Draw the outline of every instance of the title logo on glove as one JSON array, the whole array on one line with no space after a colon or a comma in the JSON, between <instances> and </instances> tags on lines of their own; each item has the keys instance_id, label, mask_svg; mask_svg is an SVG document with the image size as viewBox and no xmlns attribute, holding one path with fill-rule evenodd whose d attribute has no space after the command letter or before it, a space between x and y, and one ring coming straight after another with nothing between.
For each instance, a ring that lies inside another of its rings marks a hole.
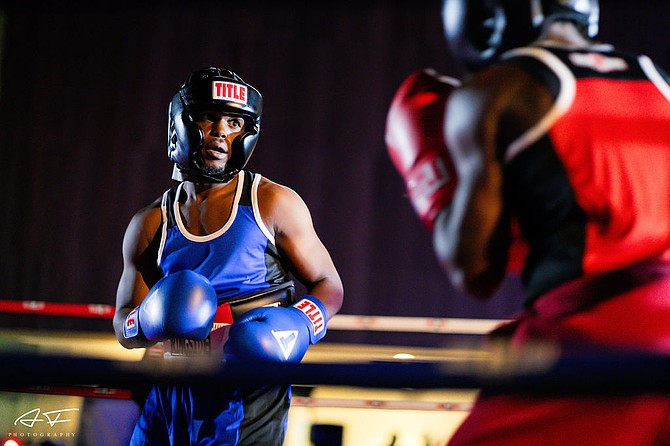
<instances>
[{"instance_id":1,"label":"title logo on glove","mask_svg":"<svg viewBox=\"0 0 670 446\"><path fill-rule=\"evenodd\" d=\"M212 99L231 101L245 105L247 104L247 87L239 84L220 81L212 81Z\"/></svg>"},{"instance_id":2,"label":"title logo on glove","mask_svg":"<svg viewBox=\"0 0 670 446\"><path fill-rule=\"evenodd\" d=\"M320 309L316 304L311 301L307 299L302 299L301 301L297 302L294 306L308 317L312 324L313 325L314 335L321 333L325 328L325 323L324 318Z\"/></svg>"}]
</instances>

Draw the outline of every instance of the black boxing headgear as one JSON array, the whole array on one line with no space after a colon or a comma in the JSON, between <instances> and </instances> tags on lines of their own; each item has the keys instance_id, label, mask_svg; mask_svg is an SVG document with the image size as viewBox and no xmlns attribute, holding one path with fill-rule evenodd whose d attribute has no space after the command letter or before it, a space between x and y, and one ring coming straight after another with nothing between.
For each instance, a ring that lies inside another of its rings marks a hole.
<instances>
[{"instance_id":1,"label":"black boxing headgear","mask_svg":"<svg viewBox=\"0 0 670 446\"><path fill-rule=\"evenodd\" d=\"M262 97L256 89L242 80L237 74L231 71L214 67L209 67L192 73L171 100L168 112L168 156L175 164L173 179L181 181L186 180L212 182L227 182L246 165L256 145L259 136L262 110ZM222 173L213 174L204 171L200 150L204 141L203 131L194 119L194 113L200 110L217 110L233 116L238 116L244 119L244 132L234 139L230 148L230 156Z\"/></svg>"},{"instance_id":2,"label":"black boxing headgear","mask_svg":"<svg viewBox=\"0 0 670 446\"><path fill-rule=\"evenodd\" d=\"M585 36L592 38L598 34L599 10L598 0L444 0L442 14L444 30L451 51L458 60L471 70L477 70L485 67L496 60L504 51L530 43L539 36L545 24L557 20L568 20L577 23L584 32Z\"/></svg>"}]
</instances>

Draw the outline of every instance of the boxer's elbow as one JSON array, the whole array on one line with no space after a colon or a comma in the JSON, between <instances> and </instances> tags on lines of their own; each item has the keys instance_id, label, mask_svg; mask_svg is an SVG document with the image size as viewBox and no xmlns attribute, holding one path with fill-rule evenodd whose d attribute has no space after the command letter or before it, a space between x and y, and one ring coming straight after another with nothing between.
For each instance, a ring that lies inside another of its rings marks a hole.
<instances>
[{"instance_id":1,"label":"boxer's elbow","mask_svg":"<svg viewBox=\"0 0 670 446\"><path fill-rule=\"evenodd\" d=\"M451 284L460 291L481 300L485 300L490 298L495 294L499 287L504 276L504 272L501 274L497 269L491 268L476 267L473 265L459 263L460 262L443 262L442 265L446 272Z\"/></svg>"},{"instance_id":2,"label":"boxer's elbow","mask_svg":"<svg viewBox=\"0 0 670 446\"><path fill-rule=\"evenodd\" d=\"M464 275L463 286L463 291L476 298L484 300L491 298L497 291L502 281L503 275L489 269L490 270L483 270Z\"/></svg>"},{"instance_id":3,"label":"boxer's elbow","mask_svg":"<svg viewBox=\"0 0 670 446\"><path fill-rule=\"evenodd\" d=\"M124 334L123 327L125 323L125 316L117 311L114 317L113 321L113 325L118 342L124 347L128 349L135 348L131 340L125 338Z\"/></svg>"},{"instance_id":4,"label":"boxer's elbow","mask_svg":"<svg viewBox=\"0 0 670 446\"><path fill-rule=\"evenodd\" d=\"M113 321L113 327L118 341L120 345L127 349L142 348L146 348L154 345L157 342L150 341L142 336L137 336L133 338L126 338L124 334L124 327L127 315L130 310L126 309L121 309L116 312Z\"/></svg>"},{"instance_id":5,"label":"boxer's elbow","mask_svg":"<svg viewBox=\"0 0 670 446\"><path fill-rule=\"evenodd\" d=\"M465 248L455 243L455 238L441 236L437 233L434 238L434 247L435 253L451 284L460 291L479 299L487 299L493 296L499 287L504 277L505 271L504 263L499 259L488 258L472 246Z\"/></svg>"}]
</instances>

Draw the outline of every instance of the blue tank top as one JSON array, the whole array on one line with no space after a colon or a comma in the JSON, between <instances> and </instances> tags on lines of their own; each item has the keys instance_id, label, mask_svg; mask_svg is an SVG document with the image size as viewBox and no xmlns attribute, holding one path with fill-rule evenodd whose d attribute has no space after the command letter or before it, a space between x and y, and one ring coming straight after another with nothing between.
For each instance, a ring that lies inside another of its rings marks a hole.
<instances>
[{"instance_id":1,"label":"blue tank top","mask_svg":"<svg viewBox=\"0 0 670 446\"><path fill-rule=\"evenodd\" d=\"M192 270L208 278L216 291L220 303L288 281L288 274L276 247L273 236L263 222L259 210L257 190L262 175L241 171L237 176L238 181L230 215L227 222L222 222L221 228L210 234L200 236L189 233L182 220L179 208L186 198L182 183L164 193L161 206L163 219L161 241L158 257L158 264L165 275L184 270Z\"/></svg>"}]
</instances>

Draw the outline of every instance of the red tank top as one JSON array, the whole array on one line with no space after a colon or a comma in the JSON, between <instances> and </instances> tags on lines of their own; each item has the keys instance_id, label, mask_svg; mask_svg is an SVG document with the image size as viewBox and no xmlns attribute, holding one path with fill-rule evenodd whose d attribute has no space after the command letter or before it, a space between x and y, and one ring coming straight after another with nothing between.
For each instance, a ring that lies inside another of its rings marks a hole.
<instances>
[{"instance_id":1,"label":"red tank top","mask_svg":"<svg viewBox=\"0 0 670 446\"><path fill-rule=\"evenodd\" d=\"M573 50L544 47L530 47L511 51L505 58L521 63L548 83L555 94L554 108L535 126L509 147L504 155L510 179L506 185L509 199L531 248L523 278L532 297L576 277L609 271L662 255L670 246L670 87L657 67L645 56L632 56L606 49Z\"/></svg>"}]
</instances>

